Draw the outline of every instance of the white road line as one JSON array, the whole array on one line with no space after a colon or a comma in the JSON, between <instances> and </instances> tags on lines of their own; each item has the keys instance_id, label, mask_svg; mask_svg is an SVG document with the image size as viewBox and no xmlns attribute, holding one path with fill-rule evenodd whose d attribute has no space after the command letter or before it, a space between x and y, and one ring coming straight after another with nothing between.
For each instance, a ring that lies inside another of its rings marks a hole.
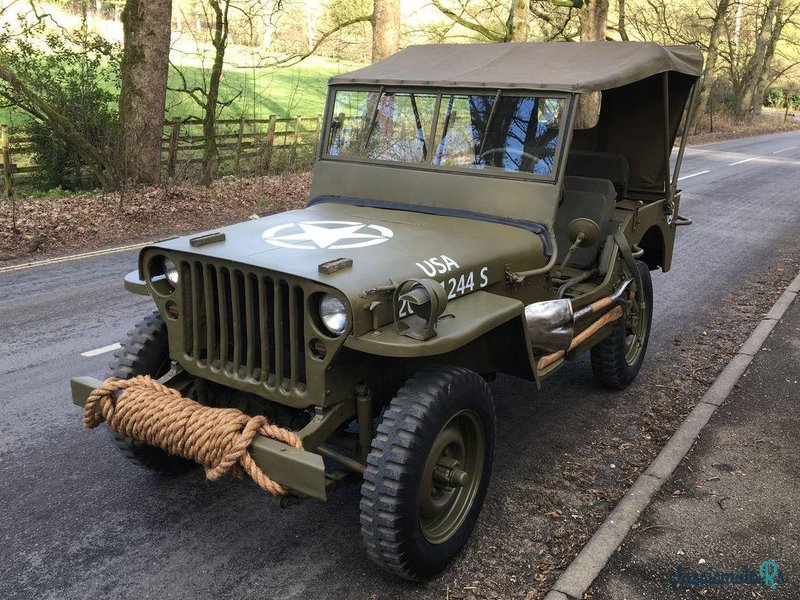
<instances>
[{"instance_id":1,"label":"white road line","mask_svg":"<svg viewBox=\"0 0 800 600\"><path fill-rule=\"evenodd\" d=\"M753 161L763 157L752 157L750 158L731 163L728 164L728 166L734 166Z\"/></svg>"},{"instance_id":2,"label":"white road line","mask_svg":"<svg viewBox=\"0 0 800 600\"><path fill-rule=\"evenodd\" d=\"M47 259L3 267L0 267L0 273L11 272L35 267L44 266L104 255L142 248L148 243L141 243L94 251L78 254Z\"/></svg>"},{"instance_id":3,"label":"white road line","mask_svg":"<svg viewBox=\"0 0 800 600\"><path fill-rule=\"evenodd\" d=\"M797 148L797 146L793 146L795 147L790 147L779 150L772 152L772 154L777 154L791 150L793 150Z\"/></svg>"},{"instance_id":4,"label":"white road line","mask_svg":"<svg viewBox=\"0 0 800 600\"><path fill-rule=\"evenodd\" d=\"M121 343L115 343L113 344L81 353L81 356L86 357L92 357L107 353L121 348Z\"/></svg>"},{"instance_id":5,"label":"white road line","mask_svg":"<svg viewBox=\"0 0 800 600\"><path fill-rule=\"evenodd\" d=\"M688 175L683 176L678 179L679 181L695 177L709 173L710 173L710 170L706 170L699 172Z\"/></svg>"}]
</instances>

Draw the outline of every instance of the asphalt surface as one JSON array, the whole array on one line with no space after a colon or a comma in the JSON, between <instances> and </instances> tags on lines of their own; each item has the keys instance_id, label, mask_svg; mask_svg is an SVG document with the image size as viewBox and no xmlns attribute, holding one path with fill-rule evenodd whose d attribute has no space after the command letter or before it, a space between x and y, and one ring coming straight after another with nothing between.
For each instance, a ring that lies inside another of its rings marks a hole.
<instances>
[{"instance_id":1,"label":"asphalt surface","mask_svg":"<svg viewBox=\"0 0 800 600\"><path fill-rule=\"evenodd\" d=\"M689 597L723 598L727 600L800 597L800 537L796 534L800 516L800 467L797 460L798 433L800 429L800 304L796 301L765 342L734 392L713 416L688 455L656 495L634 529L589 590L592 598L608 600L670 600ZM733 584L724 574L740 576ZM773 561L775 566L764 565L765 561ZM773 575L771 582L763 576Z\"/></svg>"},{"instance_id":2,"label":"asphalt surface","mask_svg":"<svg viewBox=\"0 0 800 600\"><path fill-rule=\"evenodd\" d=\"M286 511L275 507L252 484L235 480L208 484L198 472L175 479L161 479L128 464L112 449L105 431L83 431L79 411L69 400L68 378L82 374L102 376L110 353L85 358L82 353L114 343L152 306L149 300L125 293L120 277L135 266L135 252L125 252L0 274L0 598L207 598L443 598L472 571L511 582L508 595L525 597L531 566L542 560L542 543L523 527L536 523L536 509L527 480L560 464L564 457L589 452L613 424L637 409L636 389L612 395L596 388L585 358L576 362L547 382L540 393L529 383L503 376L491 386L498 401L498 447L492 487L469 549L439 578L420 588L382 576L372 568L360 542L357 485L337 493L326 503L311 501ZM654 275L656 306L648 357L641 377L674 354L670 343L678 331L693 334L724 295L757 274L769 273L774 248L794 242L800 219L797 196L800 185L800 131L714 144L688 150L683 170L684 178L682 212L696 223L679 231L672 272ZM535 494L557 497L567 492L552 487Z\"/></svg>"}]
</instances>

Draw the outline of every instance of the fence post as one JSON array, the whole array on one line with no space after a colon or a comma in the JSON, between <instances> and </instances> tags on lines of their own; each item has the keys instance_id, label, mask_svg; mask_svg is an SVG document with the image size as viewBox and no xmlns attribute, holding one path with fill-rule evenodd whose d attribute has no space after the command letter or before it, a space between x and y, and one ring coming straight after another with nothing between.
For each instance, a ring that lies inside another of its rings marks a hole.
<instances>
[{"instance_id":1,"label":"fence post","mask_svg":"<svg viewBox=\"0 0 800 600\"><path fill-rule=\"evenodd\" d=\"M709 106L710 128L710 133L712 133L713 135L714 129L713 119L714 113L714 109L713 98L709 98Z\"/></svg>"},{"instance_id":2,"label":"fence post","mask_svg":"<svg viewBox=\"0 0 800 600\"><path fill-rule=\"evenodd\" d=\"M319 149L321 133L322 116L318 115L316 118L316 124L314 132L314 140L313 153L315 156Z\"/></svg>"},{"instance_id":3,"label":"fence post","mask_svg":"<svg viewBox=\"0 0 800 600\"><path fill-rule=\"evenodd\" d=\"M269 118L269 122L265 146L264 157L264 173L265 175L269 174L269 170L273 151L276 126L276 115L272 114Z\"/></svg>"},{"instance_id":4,"label":"fence post","mask_svg":"<svg viewBox=\"0 0 800 600\"><path fill-rule=\"evenodd\" d=\"M175 175L177 159L181 122L179 118L175 118L172 124L168 154L167 171L168 177L173 178Z\"/></svg>"},{"instance_id":5,"label":"fence post","mask_svg":"<svg viewBox=\"0 0 800 600\"><path fill-rule=\"evenodd\" d=\"M788 119L790 104L789 100L787 98L786 102L786 106L785 111L784 118L783 122L786 123Z\"/></svg>"},{"instance_id":6,"label":"fence post","mask_svg":"<svg viewBox=\"0 0 800 600\"><path fill-rule=\"evenodd\" d=\"M236 149L235 164L234 168L237 175L240 175L240 162L242 150L243 140L245 121L244 116L240 117Z\"/></svg>"},{"instance_id":7,"label":"fence post","mask_svg":"<svg viewBox=\"0 0 800 600\"><path fill-rule=\"evenodd\" d=\"M13 176L13 166L11 162L11 155L9 133L8 126L3 125L0 131L0 147L2 151L4 190L4 194L7 199L11 199L14 193Z\"/></svg>"},{"instance_id":8,"label":"fence post","mask_svg":"<svg viewBox=\"0 0 800 600\"><path fill-rule=\"evenodd\" d=\"M0 149L2 154L4 189L4 197L12 202L12 231L17 232L17 213L14 192L13 166L11 162L11 153L8 126L4 125L0 128Z\"/></svg>"},{"instance_id":9,"label":"fence post","mask_svg":"<svg viewBox=\"0 0 800 600\"><path fill-rule=\"evenodd\" d=\"M297 152L297 148L299 143L300 133L300 126L302 118L298 116L295 121L295 133L292 147L291 156L291 163L293 166L296 162Z\"/></svg>"}]
</instances>

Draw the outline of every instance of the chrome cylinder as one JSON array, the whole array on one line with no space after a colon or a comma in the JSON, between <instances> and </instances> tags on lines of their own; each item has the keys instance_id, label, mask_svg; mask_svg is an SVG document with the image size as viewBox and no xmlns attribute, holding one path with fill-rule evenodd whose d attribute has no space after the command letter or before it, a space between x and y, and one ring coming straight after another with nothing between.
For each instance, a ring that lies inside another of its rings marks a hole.
<instances>
[{"instance_id":1,"label":"chrome cylinder","mask_svg":"<svg viewBox=\"0 0 800 600\"><path fill-rule=\"evenodd\" d=\"M560 299L534 303L525 307L525 316L533 350L537 353L551 353L567 349L572 341L574 332L574 316L571 302L567 299Z\"/></svg>"}]
</instances>

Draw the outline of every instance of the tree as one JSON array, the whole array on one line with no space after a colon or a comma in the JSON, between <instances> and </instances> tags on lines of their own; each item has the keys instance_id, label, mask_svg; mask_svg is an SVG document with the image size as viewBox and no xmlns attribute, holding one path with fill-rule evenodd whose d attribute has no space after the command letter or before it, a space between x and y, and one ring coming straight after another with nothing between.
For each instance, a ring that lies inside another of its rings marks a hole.
<instances>
[{"instance_id":1,"label":"tree","mask_svg":"<svg viewBox=\"0 0 800 600\"><path fill-rule=\"evenodd\" d=\"M161 152L169 60L172 0L127 0L122 16L124 41L124 50L121 71L121 87L119 105L121 132L121 165L123 169L122 177L146 184L159 183L161 176Z\"/></svg>"},{"instance_id":2,"label":"tree","mask_svg":"<svg viewBox=\"0 0 800 600\"><path fill-rule=\"evenodd\" d=\"M716 75L716 69L719 50L719 44L720 38L730 6L730 0L719 0L717 4L715 14L710 31L706 60L704 68L702 87L700 91L695 109L695 116L698 117L705 113L710 95ZM699 118L696 119L697 126L699 127Z\"/></svg>"},{"instance_id":3,"label":"tree","mask_svg":"<svg viewBox=\"0 0 800 600\"><path fill-rule=\"evenodd\" d=\"M239 95L225 101L220 100L220 87L222 78L229 35L231 0L206 0L212 11L210 15L206 14L207 22L211 23L211 44L215 51L207 85L190 85L184 73L177 67L172 65L182 81L182 88L170 88L174 91L186 93L202 109L203 137L203 153L201 183L206 186L219 177L220 160L217 139L217 125L218 111L232 103Z\"/></svg>"},{"instance_id":4,"label":"tree","mask_svg":"<svg viewBox=\"0 0 800 600\"><path fill-rule=\"evenodd\" d=\"M49 28L51 16L39 12L35 2L29 2L29 12L15 22L20 26L14 30L7 24L0 26L0 107L24 112L31 120L25 127L34 139L34 148L39 157L47 178L52 185L80 186L87 169L94 180L91 185L114 186L115 174L108 156L108 148L113 147L116 136L116 115L109 105L117 98L109 89L118 76L118 48L100 36L89 32L85 17L77 31Z\"/></svg>"},{"instance_id":5,"label":"tree","mask_svg":"<svg viewBox=\"0 0 800 600\"><path fill-rule=\"evenodd\" d=\"M580 30L580 36L581 42L605 41L608 21L609 4L608 0L585 0L579 12ZM601 95L598 91L582 95L576 116L576 126L580 128L592 127L597 123L601 106Z\"/></svg>"},{"instance_id":6,"label":"tree","mask_svg":"<svg viewBox=\"0 0 800 600\"><path fill-rule=\"evenodd\" d=\"M372 28L372 62L377 62L397 52L399 48L400 24L400 5L399 0L374 0L374 6L371 18Z\"/></svg>"},{"instance_id":7,"label":"tree","mask_svg":"<svg viewBox=\"0 0 800 600\"><path fill-rule=\"evenodd\" d=\"M776 25L776 17L780 8L782 0L769 0L766 8L756 42L755 50L748 64L742 93L739 99L737 113L738 117L750 118L753 113L753 103L760 100L756 97L759 83L765 68L766 57L769 50L773 29Z\"/></svg>"},{"instance_id":8,"label":"tree","mask_svg":"<svg viewBox=\"0 0 800 600\"><path fill-rule=\"evenodd\" d=\"M516 42L522 42L527 41L529 34L529 0L512 0L511 11L510 9L506 28L508 32L509 41Z\"/></svg>"},{"instance_id":9,"label":"tree","mask_svg":"<svg viewBox=\"0 0 800 600\"><path fill-rule=\"evenodd\" d=\"M752 110L754 114L760 114L763 106L764 97L771 81L779 77L781 73L777 74L773 72L773 63L778 45L781 40L785 25L794 18L795 14L800 10L800 3L796 3L788 8L785 3L778 7L776 14L775 21L765 57L763 69L760 76L753 99ZM796 65L798 63L793 61L784 71Z\"/></svg>"},{"instance_id":10,"label":"tree","mask_svg":"<svg viewBox=\"0 0 800 600\"><path fill-rule=\"evenodd\" d=\"M609 7L609 0L584 0L583 5L579 12L580 27L581 33L581 42L601 41L606 39L606 35Z\"/></svg>"}]
</instances>

